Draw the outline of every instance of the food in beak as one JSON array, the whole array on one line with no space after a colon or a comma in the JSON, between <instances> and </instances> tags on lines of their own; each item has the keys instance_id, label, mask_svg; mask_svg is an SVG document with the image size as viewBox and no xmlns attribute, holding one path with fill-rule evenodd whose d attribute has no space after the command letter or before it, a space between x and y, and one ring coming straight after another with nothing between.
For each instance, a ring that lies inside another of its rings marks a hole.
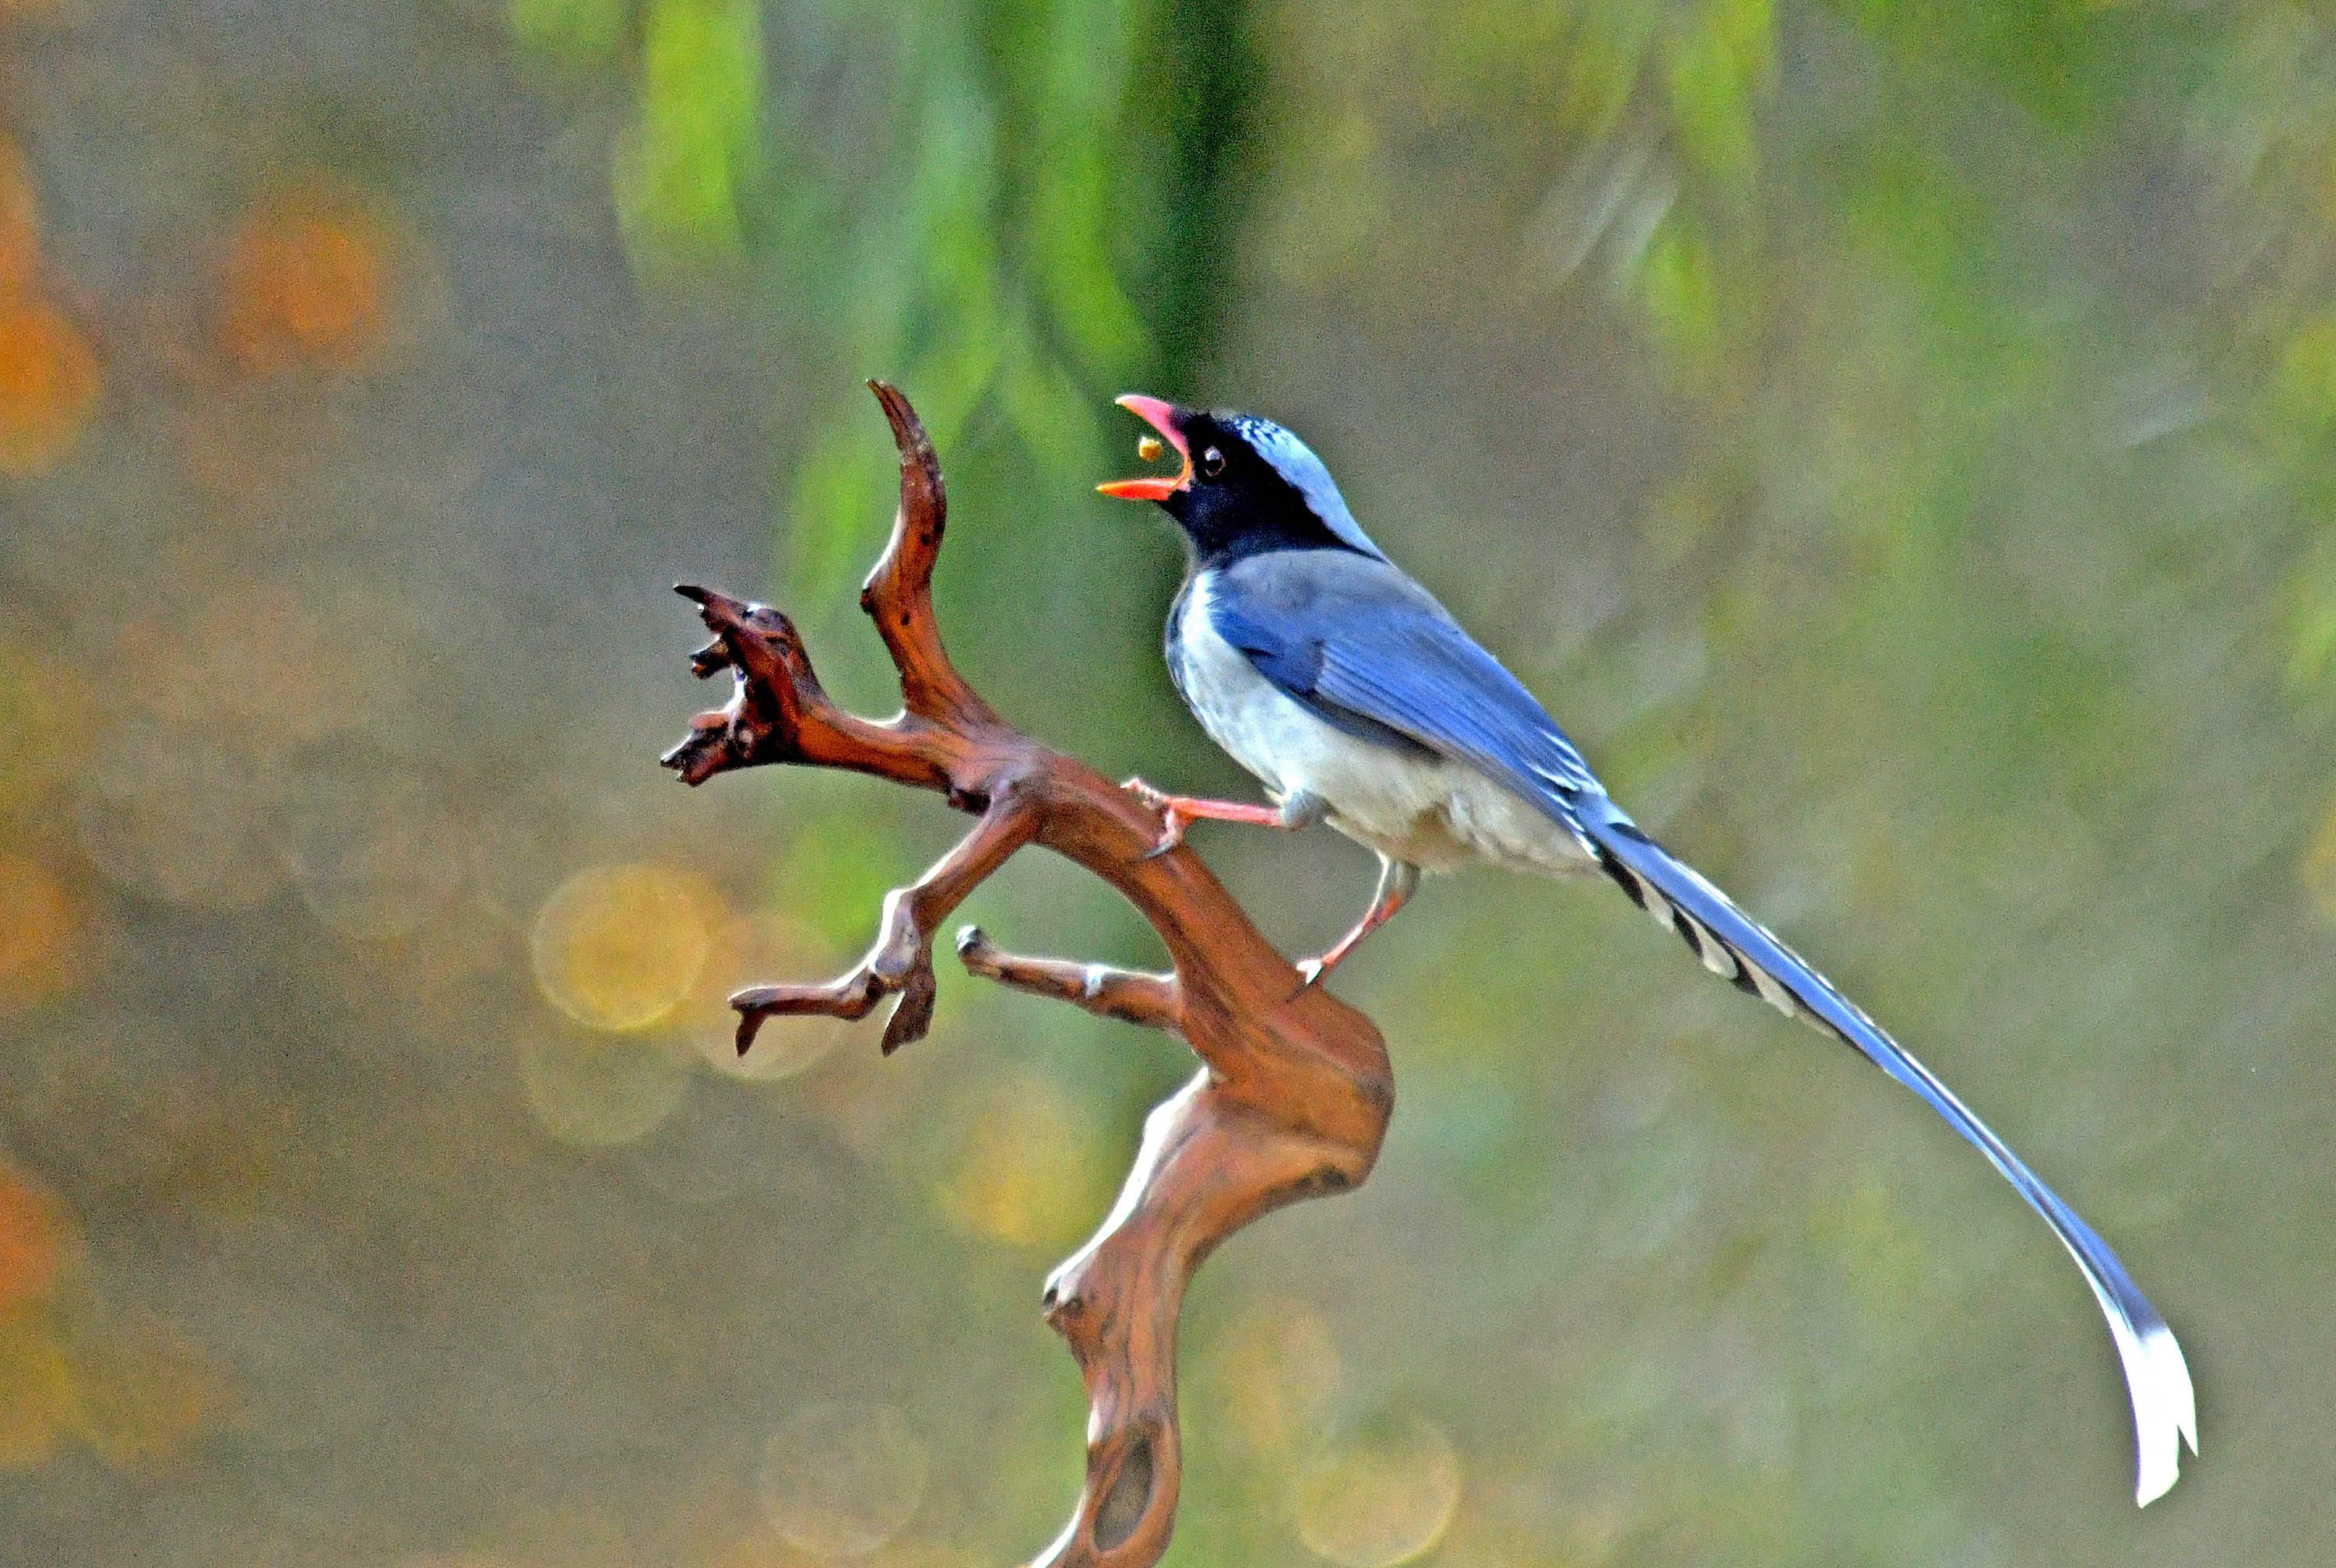
<instances>
[{"instance_id":1,"label":"food in beak","mask_svg":"<svg viewBox=\"0 0 2336 1568\"><path fill-rule=\"evenodd\" d=\"M1164 400L1130 393L1115 401L1146 421L1159 433L1144 437L1137 445L1138 456L1146 463L1158 460L1170 446L1183 459L1181 472L1174 476L1149 476L1106 482L1096 487L1102 493L1121 499L1163 502L1191 482L1193 471L1190 453L1176 423L1177 409Z\"/></svg>"}]
</instances>

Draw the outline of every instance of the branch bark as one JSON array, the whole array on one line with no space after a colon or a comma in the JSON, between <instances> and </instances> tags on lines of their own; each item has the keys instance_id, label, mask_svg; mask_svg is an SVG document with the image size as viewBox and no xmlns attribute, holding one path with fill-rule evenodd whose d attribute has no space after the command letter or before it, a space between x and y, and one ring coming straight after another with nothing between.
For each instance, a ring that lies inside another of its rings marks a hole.
<instances>
[{"instance_id":1,"label":"branch bark","mask_svg":"<svg viewBox=\"0 0 2336 1568\"><path fill-rule=\"evenodd\" d=\"M715 638L693 661L700 677L732 671L730 702L693 718L689 735L661 759L693 786L725 771L778 762L841 768L938 792L978 819L965 838L916 882L887 896L875 944L854 969L827 983L754 987L735 995L743 1055L764 1018L810 1013L859 1019L893 998L881 1047L887 1054L928 1031L935 998L932 945L937 930L971 891L1024 846L1036 842L1084 866L1127 898L1163 936L1175 968L1166 976L1001 952L968 927L956 948L969 973L1183 1037L1202 1062L1197 1076L1150 1115L1128 1181L1097 1233L1049 1277L1041 1308L1079 1362L1090 1403L1085 1487L1075 1516L1036 1568L1149 1568L1168 1546L1182 1471L1174 1381L1175 1327L1192 1271L1223 1238L1276 1206L1359 1184L1373 1165L1393 1103L1388 1057L1370 1021L1298 975L1189 849L1147 858L1163 830L1156 813L1084 765L1021 734L973 691L947 657L933 611L930 582L945 529L945 493L938 457L906 397L887 384L870 383L892 426L901 466L901 502L891 539L861 595L900 675L903 712L881 722L843 712L823 693L793 625L774 609L684 585Z\"/></svg>"}]
</instances>

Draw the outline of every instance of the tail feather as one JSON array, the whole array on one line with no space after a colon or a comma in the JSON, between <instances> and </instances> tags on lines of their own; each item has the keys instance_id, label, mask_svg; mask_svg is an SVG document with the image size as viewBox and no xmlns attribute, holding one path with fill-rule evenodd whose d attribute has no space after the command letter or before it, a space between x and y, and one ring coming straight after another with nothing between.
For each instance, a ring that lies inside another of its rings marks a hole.
<instances>
[{"instance_id":1,"label":"tail feather","mask_svg":"<svg viewBox=\"0 0 2336 1568\"><path fill-rule=\"evenodd\" d=\"M2182 1443L2197 1452L2195 1396L2176 1339L2107 1244L1936 1077L1821 975L1707 880L1653 842L1601 794L1572 794L1563 803L1601 866L1658 923L1679 933L1706 969L1853 1047L1922 1098L1984 1155L2040 1215L2070 1253L2099 1303L2117 1346L2133 1404L2138 1448L2137 1504L2145 1505L2172 1487L2177 1476Z\"/></svg>"}]
</instances>

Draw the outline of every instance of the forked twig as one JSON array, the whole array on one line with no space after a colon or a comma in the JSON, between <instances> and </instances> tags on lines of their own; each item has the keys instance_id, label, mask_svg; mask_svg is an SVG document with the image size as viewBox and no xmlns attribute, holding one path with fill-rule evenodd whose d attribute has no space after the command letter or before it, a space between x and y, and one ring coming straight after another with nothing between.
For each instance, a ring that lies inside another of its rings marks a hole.
<instances>
[{"instance_id":1,"label":"forked twig","mask_svg":"<svg viewBox=\"0 0 2336 1568\"><path fill-rule=\"evenodd\" d=\"M928 1031L935 997L931 946L939 925L1018 849L1035 842L1085 867L1126 897L1162 935L1176 969L1167 976L1001 953L969 927L956 944L968 972L1184 1037L1202 1061L1200 1074L1149 1115L1132 1172L1102 1229L1049 1278L1041 1304L1081 1365L1090 1403L1086 1486L1072 1523L1037 1562L1040 1568L1149 1568L1167 1548L1182 1472L1174 1385L1174 1334L1184 1288L1197 1264L1229 1234L1281 1203L1358 1184L1373 1164L1393 1102L1388 1059L1370 1021L1298 976L1190 850L1147 857L1162 829L1154 813L1090 768L1022 735L974 692L945 655L933 612L930 580L944 532L947 508L938 458L907 399L891 385L871 383L892 425L901 463L901 502L890 541L861 595L900 675L904 711L877 722L839 709L822 689L793 627L775 609L686 585L715 639L693 661L698 675L732 671L731 701L693 719L690 735L661 759L692 785L731 769L782 762L844 768L941 793L978 819L966 837L917 881L887 896L876 943L852 970L825 984L761 986L735 994L742 1054L765 1017L813 1013L858 1019L894 998L881 1044L887 1054Z\"/></svg>"}]
</instances>

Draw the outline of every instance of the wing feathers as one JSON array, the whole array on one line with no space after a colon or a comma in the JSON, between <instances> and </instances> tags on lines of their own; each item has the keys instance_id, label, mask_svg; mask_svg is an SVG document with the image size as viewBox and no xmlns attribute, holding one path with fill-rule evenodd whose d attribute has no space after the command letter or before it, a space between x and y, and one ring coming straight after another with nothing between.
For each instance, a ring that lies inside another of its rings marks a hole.
<instances>
[{"instance_id":1,"label":"wing feathers","mask_svg":"<svg viewBox=\"0 0 2336 1568\"><path fill-rule=\"evenodd\" d=\"M1409 743L1477 767L1527 800L1548 789L1593 790L1597 784L1579 752L1528 691L1417 585L1387 562L1341 550L1283 551L1254 557L1217 571L1204 604L1212 628L1277 687L1335 726L1365 738Z\"/></svg>"}]
</instances>

